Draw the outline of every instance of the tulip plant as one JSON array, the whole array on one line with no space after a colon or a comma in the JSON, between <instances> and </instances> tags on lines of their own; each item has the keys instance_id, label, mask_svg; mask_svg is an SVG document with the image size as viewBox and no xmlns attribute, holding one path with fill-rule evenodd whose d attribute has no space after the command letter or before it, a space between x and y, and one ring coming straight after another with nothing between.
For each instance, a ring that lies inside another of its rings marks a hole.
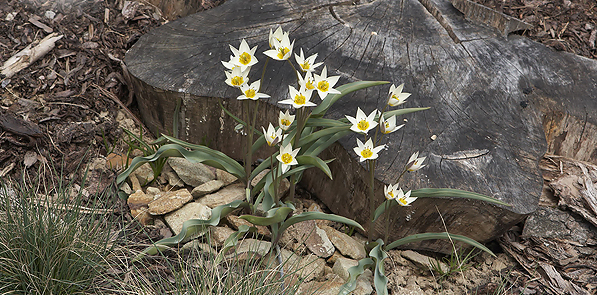
<instances>
[{"instance_id":1,"label":"tulip plant","mask_svg":"<svg viewBox=\"0 0 597 295\"><path fill-rule=\"evenodd\" d=\"M386 105L381 111L374 110L368 115L357 107L356 117L348 116L338 120L323 118L327 111L338 99L351 92L369 87L389 83L382 81L361 81L337 86L340 76L329 76L325 64L318 75L314 71L324 63L316 63L317 53L305 58L304 50L294 56L297 66L291 62L295 41L290 41L289 34L279 27L269 35L269 49L263 52L267 57L262 70L260 80L250 81L250 71L258 62L256 55L257 47L252 47L243 39L238 49L230 45L232 53L229 60L221 62L226 69L226 84L239 90L238 100L243 100L243 115L239 118L222 107L225 112L237 121L246 132L244 147L244 166L221 152L164 135L156 142L162 146L152 155L133 159L130 166L117 177L117 184L123 183L130 174L142 164L163 160L168 157L183 157L192 162L199 162L227 171L241 180L245 185L246 198L213 208L210 220L190 220L185 222L179 235L158 241L139 256L156 254L162 249L188 240L206 231L208 227L218 225L221 219L236 209L242 208L246 214L239 217L255 225L270 226L272 234L272 250L279 250L277 243L283 232L291 225L307 220L322 219L340 222L364 231L360 224L346 217L318 212L306 212L294 215L294 194L296 184L306 169L316 166L332 179L332 173L327 164L333 160L323 160L317 156L329 146L341 138L353 132L363 136L363 141L357 139L354 151L362 163L366 161L369 174L369 198L370 202L369 239L366 247L370 257L360 260L357 266L349 269L350 277L340 292L345 295L355 289L357 277L370 267L374 272L375 287L378 294L387 294L387 279L384 273L384 260L387 256L386 251L407 243L431 239L448 239L465 242L493 254L489 249L469 238L447 233L427 233L406 237L386 245L383 239L371 240L373 224L387 211L395 205L407 206L420 197L432 197L443 196L473 198L504 205L495 199L469 192L447 189L421 189L404 192L397 182L407 171L414 172L424 167L425 157L419 157L417 152L412 155L394 184L384 187L385 201L375 209L374 175L376 160L385 147L381 142L383 136L401 129L404 125L396 126L396 116L424 110L429 108L410 108L386 110L403 104L410 94L402 92L404 85L390 87ZM271 96L260 92L265 71L270 59L288 63L296 73L297 85L288 85L288 97L277 102L290 108L280 114L276 124L257 127L256 122L260 98L267 98ZM254 231L256 227L242 226L226 240L221 253L234 246L247 231ZM266 144L272 152L271 156L254 168L252 155ZM280 180L290 178L289 196L283 200L278 191ZM269 167L269 172L255 186L251 185L253 179ZM367 135L375 129L373 137ZM313 97L316 92L320 102Z\"/></svg>"}]
</instances>

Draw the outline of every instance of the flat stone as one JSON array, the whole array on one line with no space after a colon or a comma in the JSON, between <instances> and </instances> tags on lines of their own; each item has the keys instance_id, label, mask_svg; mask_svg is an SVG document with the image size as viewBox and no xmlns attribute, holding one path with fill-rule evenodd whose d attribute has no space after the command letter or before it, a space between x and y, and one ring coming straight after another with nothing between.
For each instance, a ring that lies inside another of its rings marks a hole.
<instances>
[{"instance_id":1,"label":"flat stone","mask_svg":"<svg viewBox=\"0 0 597 295\"><path fill-rule=\"evenodd\" d=\"M211 180L201 185L196 187L191 191L191 195L195 198L198 198L216 191L223 187L225 185L223 181L219 180Z\"/></svg>"},{"instance_id":2,"label":"flat stone","mask_svg":"<svg viewBox=\"0 0 597 295\"><path fill-rule=\"evenodd\" d=\"M195 219L209 220L211 217L211 208L204 205L196 202L192 202L185 205L181 208L175 211L165 215L165 219L168 224L175 234L179 234L182 229L184 222L188 220Z\"/></svg>"},{"instance_id":3,"label":"flat stone","mask_svg":"<svg viewBox=\"0 0 597 295\"><path fill-rule=\"evenodd\" d=\"M205 165L201 163L193 163L183 158L169 158L168 163L182 181L188 185L196 187L204 183L215 179L214 173Z\"/></svg>"},{"instance_id":4,"label":"flat stone","mask_svg":"<svg viewBox=\"0 0 597 295\"><path fill-rule=\"evenodd\" d=\"M345 282L343 279L336 275L334 275L329 279L321 282L317 281L308 282L301 285L298 290L297 294L307 294L330 295L337 295L339 292L341 287ZM357 285L354 291L349 294L356 295L369 295L373 293L373 289L367 275L368 270L366 270L365 273L357 278ZM402 293L394 293L397 294L404 294Z\"/></svg>"},{"instance_id":5,"label":"flat stone","mask_svg":"<svg viewBox=\"0 0 597 295\"><path fill-rule=\"evenodd\" d=\"M356 260L351 259L342 257L338 257L336 260L332 269L334 273L344 280L348 280L349 276L348 268L358 265L358 261Z\"/></svg>"},{"instance_id":6,"label":"flat stone","mask_svg":"<svg viewBox=\"0 0 597 295\"><path fill-rule=\"evenodd\" d=\"M226 186L233 183L237 181L238 179L237 177L231 174L226 171L220 169L216 169L216 179L222 181L224 184Z\"/></svg>"},{"instance_id":7,"label":"flat stone","mask_svg":"<svg viewBox=\"0 0 597 295\"><path fill-rule=\"evenodd\" d=\"M324 230L320 229L312 219L307 221L301 222L296 224L291 228L288 229L290 235L300 242L304 243L309 250L314 254L320 257L326 258L331 256L334 253L335 249L334 245L332 244Z\"/></svg>"},{"instance_id":8,"label":"flat stone","mask_svg":"<svg viewBox=\"0 0 597 295\"><path fill-rule=\"evenodd\" d=\"M449 268L446 264L431 257L423 255L417 252L411 250L401 251L401 256L409 260L421 268L426 271L431 271L438 263L444 273L449 273Z\"/></svg>"},{"instance_id":9,"label":"flat stone","mask_svg":"<svg viewBox=\"0 0 597 295\"><path fill-rule=\"evenodd\" d=\"M197 202L198 202L212 208L229 203L236 200L245 200L245 188L243 184L233 184L222 189L214 193L206 195L198 199Z\"/></svg>"},{"instance_id":10,"label":"flat stone","mask_svg":"<svg viewBox=\"0 0 597 295\"><path fill-rule=\"evenodd\" d=\"M235 232L234 230L226 226L219 226L215 227L211 227L210 232L211 244L217 247L221 247L229 236Z\"/></svg>"},{"instance_id":11,"label":"flat stone","mask_svg":"<svg viewBox=\"0 0 597 295\"><path fill-rule=\"evenodd\" d=\"M152 224L153 218L148 212L148 204L153 201L153 196L146 194L140 189L128 196L127 202L132 216L142 224L145 225Z\"/></svg>"},{"instance_id":12,"label":"flat stone","mask_svg":"<svg viewBox=\"0 0 597 295\"><path fill-rule=\"evenodd\" d=\"M229 250L229 254L225 256L225 260L244 261L253 259L257 259L264 258L268 254L271 247L271 242L267 241L263 241L255 239L244 239L239 241L236 247Z\"/></svg>"},{"instance_id":13,"label":"flat stone","mask_svg":"<svg viewBox=\"0 0 597 295\"><path fill-rule=\"evenodd\" d=\"M287 194L289 190L290 186L290 183L288 179L285 178L280 181L280 184L278 188L278 193L280 197L281 198ZM257 175L251 182L251 184L253 187L264 177L269 173L270 169L265 169Z\"/></svg>"},{"instance_id":14,"label":"flat stone","mask_svg":"<svg viewBox=\"0 0 597 295\"><path fill-rule=\"evenodd\" d=\"M161 193L162 192L159 188L153 187L147 187L146 190L146 194L150 195L154 197L154 200L156 199L155 196Z\"/></svg>"},{"instance_id":15,"label":"flat stone","mask_svg":"<svg viewBox=\"0 0 597 295\"><path fill-rule=\"evenodd\" d=\"M155 196L156 199L148 204L149 209L148 212L153 215L162 215L173 211L181 207L193 199L192 195L188 192L187 188L175 191L161 192Z\"/></svg>"},{"instance_id":16,"label":"flat stone","mask_svg":"<svg viewBox=\"0 0 597 295\"><path fill-rule=\"evenodd\" d=\"M268 228L264 226L254 225L248 221L243 219L241 219L237 216L233 215L228 215L226 218L229 223L234 229L238 230L239 226L244 225L246 225L250 227L254 226L257 230L257 233L268 238L271 237L271 233L269 229Z\"/></svg>"},{"instance_id":17,"label":"flat stone","mask_svg":"<svg viewBox=\"0 0 597 295\"><path fill-rule=\"evenodd\" d=\"M145 163L137 168L133 173L135 175L139 182L141 186L144 186L148 184L152 181L153 181L154 177L153 171L151 167L148 163Z\"/></svg>"},{"instance_id":18,"label":"flat stone","mask_svg":"<svg viewBox=\"0 0 597 295\"><path fill-rule=\"evenodd\" d=\"M169 185L175 187L184 187L185 183L174 171L170 170L171 171L163 171L162 173L165 177L166 178Z\"/></svg>"},{"instance_id":19,"label":"flat stone","mask_svg":"<svg viewBox=\"0 0 597 295\"><path fill-rule=\"evenodd\" d=\"M325 231L328 237L337 249L344 255L352 258L358 260L365 258L367 254L364 248L364 245L359 242L351 237L328 226L322 226L321 228Z\"/></svg>"},{"instance_id":20,"label":"flat stone","mask_svg":"<svg viewBox=\"0 0 597 295\"><path fill-rule=\"evenodd\" d=\"M304 282L308 282L312 280L320 277L323 275L326 265L325 260L312 254L306 255L308 256L303 257L300 263L300 267L298 271L299 275L304 278Z\"/></svg>"}]
</instances>

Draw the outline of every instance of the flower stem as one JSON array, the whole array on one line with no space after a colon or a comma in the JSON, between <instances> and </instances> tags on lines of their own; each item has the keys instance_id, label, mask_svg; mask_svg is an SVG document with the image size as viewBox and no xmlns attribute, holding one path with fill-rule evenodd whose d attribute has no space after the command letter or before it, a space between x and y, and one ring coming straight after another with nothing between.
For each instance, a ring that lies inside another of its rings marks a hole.
<instances>
[{"instance_id":1,"label":"flower stem","mask_svg":"<svg viewBox=\"0 0 597 295\"><path fill-rule=\"evenodd\" d=\"M369 207L370 213L368 233L368 243L372 242L373 238L373 224L375 208L374 191L374 176L375 164L375 160L366 160L368 161L369 171L369 201L370 209Z\"/></svg>"}]
</instances>

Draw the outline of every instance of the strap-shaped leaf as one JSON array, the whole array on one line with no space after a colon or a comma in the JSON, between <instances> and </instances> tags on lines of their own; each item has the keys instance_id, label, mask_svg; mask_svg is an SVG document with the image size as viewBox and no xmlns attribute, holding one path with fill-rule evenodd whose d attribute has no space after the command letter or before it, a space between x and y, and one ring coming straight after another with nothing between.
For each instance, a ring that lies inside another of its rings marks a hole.
<instances>
[{"instance_id":1,"label":"strap-shaped leaf","mask_svg":"<svg viewBox=\"0 0 597 295\"><path fill-rule=\"evenodd\" d=\"M388 279L385 275L384 261L388 256L382 248L383 244L383 240L379 239L376 241L377 245L369 252L369 256L375 261L374 276L374 283L377 294L384 295L388 295L387 287Z\"/></svg>"},{"instance_id":2,"label":"strap-shaped leaf","mask_svg":"<svg viewBox=\"0 0 597 295\"><path fill-rule=\"evenodd\" d=\"M245 172L243 167L233 159L220 152L202 146L198 146L202 148L190 151L177 143L164 145L158 149L154 155L143 157L136 157L131 161L131 165L117 177L117 184L121 184L134 170L145 163L157 161L157 160L170 157L183 157L192 162L205 164L220 169L225 170L240 179L245 179Z\"/></svg>"},{"instance_id":3,"label":"strap-shaped leaf","mask_svg":"<svg viewBox=\"0 0 597 295\"><path fill-rule=\"evenodd\" d=\"M139 259L146 255L156 255L163 246L171 246L176 245L193 237L203 231L207 230L208 226L214 226L218 225L221 219L235 210L242 207L246 208L250 207L248 203L240 200L236 200L228 204L218 206L212 209L212 215L209 220L193 219L185 221L180 233L172 237L163 239L157 242L153 245L147 248L136 257L135 260Z\"/></svg>"},{"instance_id":4,"label":"strap-shaped leaf","mask_svg":"<svg viewBox=\"0 0 597 295\"><path fill-rule=\"evenodd\" d=\"M250 215L243 215L238 218L246 220L255 225L265 226L269 226L276 223L280 223L284 221L289 214L293 211L291 208L285 207L280 207L269 210L274 211L272 215L267 217L262 217Z\"/></svg>"},{"instance_id":5,"label":"strap-shaped leaf","mask_svg":"<svg viewBox=\"0 0 597 295\"><path fill-rule=\"evenodd\" d=\"M318 168L323 172L331 179L333 179L330 168L329 167L326 163L326 162L319 158L314 156L306 155L302 155L296 157L297 162L301 165L311 165Z\"/></svg>"},{"instance_id":6,"label":"strap-shaped leaf","mask_svg":"<svg viewBox=\"0 0 597 295\"><path fill-rule=\"evenodd\" d=\"M326 128L315 132L301 138L299 146L304 146L304 145L312 142L324 137L344 131L350 130L350 125L346 124L342 125L344 126Z\"/></svg>"},{"instance_id":7,"label":"strap-shaped leaf","mask_svg":"<svg viewBox=\"0 0 597 295\"><path fill-rule=\"evenodd\" d=\"M413 242L417 242L426 240L439 239L446 239L450 240L463 242L480 249L486 252L495 257L495 254L489 249L480 243L472 239L465 236L452 234L445 232L440 233L424 233L411 235L401 239L395 241L386 246L384 250L388 251L402 245Z\"/></svg>"},{"instance_id":8,"label":"strap-shaped leaf","mask_svg":"<svg viewBox=\"0 0 597 295\"><path fill-rule=\"evenodd\" d=\"M360 260L359 260L357 265L352 267L348 268L349 277L346 283L342 285L339 291L338 295L345 295L355 290L357 285L356 282L359 276L364 273L365 270L370 267L375 265L374 259L369 258L365 258Z\"/></svg>"},{"instance_id":9,"label":"strap-shaped leaf","mask_svg":"<svg viewBox=\"0 0 597 295\"><path fill-rule=\"evenodd\" d=\"M394 199L391 200L386 200L380 204L377 208L374 213L374 218L373 222L374 222L384 213L386 209L388 210L399 203Z\"/></svg>"},{"instance_id":10,"label":"strap-shaped leaf","mask_svg":"<svg viewBox=\"0 0 597 295\"><path fill-rule=\"evenodd\" d=\"M462 190L445 188L424 188L420 189L412 190L411 197L444 197L465 198L479 200L500 205L511 206L511 205L488 196L472 192Z\"/></svg>"},{"instance_id":11,"label":"strap-shaped leaf","mask_svg":"<svg viewBox=\"0 0 597 295\"><path fill-rule=\"evenodd\" d=\"M347 125L347 123L337 120L333 119L321 118L308 118L307 122L306 123L306 127L341 127Z\"/></svg>"},{"instance_id":12,"label":"strap-shaped leaf","mask_svg":"<svg viewBox=\"0 0 597 295\"><path fill-rule=\"evenodd\" d=\"M325 97L322 102L317 107L312 110L312 115L321 116L325 115L328 109L339 99L345 95L355 91L373 86L382 85L390 82L384 81L358 81L338 86L340 87L335 88L342 93L338 94L330 94Z\"/></svg>"},{"instance_id":13,"label":"strap-shaped leaf","mask_svg":"<svg viewBox=\"0 0 597 295\"><path fill-rule=\"evenodd\" d=\"M282 232L292 225L301 222L311 220L328 220L342 223L359 228L359 229L364 230L361 225L357 222L351 219L342 216L331 214L324 213L320 212L305 212L293 216L288 219L280 226L279 231Z\"/></svg>"},{"instance_id":14,"label":"strap-shaped leaf","mask_svg":"<svg viewBox=\"0 0 597 295\"><path fill-rule=\"evenodd\" d=\"M320 154L321 152L341 138L351 133L352 131L348 129L347 129L343 131L340 131L330 136L320 138L309 147L303 154L308 155L316 156Z\"/></svg>"},{"instance_id":15,"label":"strap-shaped leaf","mask_svg":"<svg viewBox=\"0 0 597 295\"><path fill-rule=\"evenodd\" d=\"M254 228L247 226L249 225L239 225L238 230L235 232L229 235L226 239L217 257L215 258L214 263L216 265L220 263L230 248L235 247L238 243L239 239L243 237L245 233L256 229L253 227Z\"/></svg>"},{"instance_id":16,"label":"strap-shaped leaf","mask_svg":"<svg viewBox=\"0 0 597 295\"><path fill-rule=\"evenodd\" d=\"M430 109L430 107L424 107L422 108L409 108L399 109L388 111L384 113L384 118L388 118L394 115L398 116L410 113L426 110ZM376 120L379 120L379 116L376 116Z\"/></svg>"}]
</instances>

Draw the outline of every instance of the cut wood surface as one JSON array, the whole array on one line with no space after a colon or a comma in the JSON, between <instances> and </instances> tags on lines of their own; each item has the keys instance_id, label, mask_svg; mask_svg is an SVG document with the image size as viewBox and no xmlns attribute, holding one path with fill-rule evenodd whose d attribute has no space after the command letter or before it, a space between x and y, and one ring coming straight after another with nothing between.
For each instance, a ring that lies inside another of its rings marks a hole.
<instances>
[{"instance_id":1,"label":"cut wood surface","mask_svg":"<svg viewBox=\"0 0 597 295\"><path fill-rule=\"evenodd\" d=\"M468 236L483 242L493 239L536 209L542 186L542 179L538 170L538 159L549 149L543 127L544 118L577 118L589 127L597 124L597 62L570 54L557 52L517 35L505 37L495 29L467 19L446 0L385 0L353 2L331 1L252 1L230 0L215 8L173 21L143 36L127 54L125 61L133 78L139 106L143 119L150 129L171 134L174 119L178 122L180 139L203 143L241 159L240 135L233 130L236 124L217 106L218 98L234 113L240 114L237 90L226 85L222 60L228 61L230 54L228 44L238 47L243 37L252 46L258 45L258 59L264 63L269 30L281 25L295 41L295 51L302 47L307 55L317 52L331 75L341 75L340 84L361 80L386 80L396 84L405 83L405 91L412 93L404 107L431 107L431 110L406 115L407 125L387 138L388 149L381 152L376 173L376 203L382 203L383 184L393 183L409 156L416 151L427 157L427 167L415 173L408 173L400 184L404 190L428 187L462 189L488 195L513 205L509 207L499 207L475 201L438 198L417 200L408 208L396 208L393 214L391 238L396 239L413 233L447 231ZM314 170L304 176L303 183L334 212L366 224L368 203L364 168L351 149L357 144L353 134L329 149L322 157L337 159L332 163L333 181ZM270 104L265 104L258 123L263 126L277 118L279 101L288 97L288 84L293 84L294 75L285 63L270 60L261 91L271 95ZM385 104L388 87L381 86L357 92L342 99L328 113L330 117L354 116L358 105L367 113ZM451 245L441 241L409 246L450 253ZM597 153L590 153L590 147L583 152L589 162L597 161ZM579 143L592 134L580 133L579 137L568 140ZM254 81L261 72L261 68L252 70L251 76ZM549 136L561 137L562 127ZM383 232L384 225L379 224L374 235Z\"/></svg>"}]
</instances>

